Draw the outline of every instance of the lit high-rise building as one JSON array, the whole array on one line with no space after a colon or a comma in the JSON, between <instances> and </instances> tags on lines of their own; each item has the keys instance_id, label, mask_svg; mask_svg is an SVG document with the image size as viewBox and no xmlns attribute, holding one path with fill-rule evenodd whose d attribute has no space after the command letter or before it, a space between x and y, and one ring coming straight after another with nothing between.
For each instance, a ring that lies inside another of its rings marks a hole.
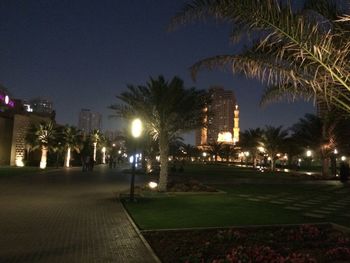
<instances>
[{"instance_id":1,"label":"lit high-rise building","mask_svg":"<svg viewBox=\"0 0 350 263\"><path fill-rule=\"evenodd\" d=\"M239 140L239 111L233 91L229 90L226 90L222 87L216 86L210 88L209 92L211 99L211 103L205 110L207 114L204 121L206 123L206 127L196 131L196 146L205 146L213 142L220 142L230 144L236 144Z\"/></svg>"},{"instance_id":2,"label":"lit high-rise building","mask_svg":"<svg viewBox=\"0 0 350 263\"><path fill-rule=\"evenodd\" d=\"M97 112L93 112L89 109L82 109L79 114L78 128L84 132L86 133L90 133L94 130L101 130L102 122L102 116L101 114Z\"/></svg>"},{"instance_id":3,"label":"lit high-rise building","mask_svg":"<svg viewBox=\"0 0 350 263\"><path fill-rule=\"evenodd\" d=\"M29 104L31 109L32 109L32 112L36 113L51 114L53 111L53 105L52 101L49 100L44 98L39 97L31 100L30 100Z\"/></svg>"}]
</instances>

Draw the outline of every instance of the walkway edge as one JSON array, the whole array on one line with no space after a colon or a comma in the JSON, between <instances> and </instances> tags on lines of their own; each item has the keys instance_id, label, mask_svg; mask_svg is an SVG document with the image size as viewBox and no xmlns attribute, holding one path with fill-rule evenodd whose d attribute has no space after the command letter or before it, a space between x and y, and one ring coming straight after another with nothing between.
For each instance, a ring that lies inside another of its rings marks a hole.
<instances>
[{"instance_id":1,"label":"walkway edge","mask_svg":"<svg viewBox=\"0 0 350 263\"><path fill-rule=\"evenodd\" d=\"M139 237L147 249L148 249L156 263L162 263L158 257L155 253L154 251L147 241L143 236L136 224L134 222L132 218L129 214L125 207L123 202L121 202L120 198L116 195L116 199L118 199L121 204L123 210L132 226ZM115 194L117 193L113 193Z\"/></svg>"}]
</instances>

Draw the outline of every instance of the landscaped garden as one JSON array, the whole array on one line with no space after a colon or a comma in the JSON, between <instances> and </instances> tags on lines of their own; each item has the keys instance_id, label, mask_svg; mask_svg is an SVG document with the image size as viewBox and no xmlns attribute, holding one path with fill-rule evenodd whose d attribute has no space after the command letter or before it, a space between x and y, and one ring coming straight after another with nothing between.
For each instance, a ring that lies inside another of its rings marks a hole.
<instances>
[{"instance_id":1,"label":"landscaped garden","mask_svg":"<svg viewBox=\"0 0 350 263\"><path fill-rule=\"evenodd\" d=\"M158 255L165 262L337 262L328 260L332 255L340 260L343 256L350 261L347 235L339 239L347 241L343 244L333 242L334 235L338 236L331 227L318 226L306 228L304 232L300 229L300 224L314 224L330 222L349 227L350 211L350 187L335 181L312 181L306 176L294 176L288 173L260 172L247 168L212 165L191 165L185 167L184 172L176 175L170 175L170 180L198 180L202 178L206 184L218 190L217 192L189 192L185 193L173 192L162 193L147 191L141 191L142 197L135 203L125 203L126 208L151 245ZM318 233L316 238L304 241L309 237L298 237L294 240L290 239L291 232L302 235L307 234L310 229ZM274 261L263 260L245 261L242 258L250 258L254 255L261 255L278 259ZM274 225L267 229L259 227L250 230L251 225ZM289 229L281 228L281 224L298 225ZM185 229L189 230L179 230L163 231L169 229ZM192 228L204 228L195 232ZM229 228L241 226L240 230ZM335 256L331 253L341 254Z\"/></svg>"},{"instance_id":2,"label":"landscaped garden","mask_svg":"<svg viewBox=\"0 0 350 263\"><path fill-rule=\"evenodd\" d=\"M258 228L254 227L248 228L237 228L197 230L159 231L156 232L152 231L143 233L162 261L167 263L188 262L238 263L241 262L270 263L304 263L327 262L349 262L350 256L350 244L348 235L336 230L330 224L320 224L318 225L308 225Z\"/></svg>"}]
</instances>

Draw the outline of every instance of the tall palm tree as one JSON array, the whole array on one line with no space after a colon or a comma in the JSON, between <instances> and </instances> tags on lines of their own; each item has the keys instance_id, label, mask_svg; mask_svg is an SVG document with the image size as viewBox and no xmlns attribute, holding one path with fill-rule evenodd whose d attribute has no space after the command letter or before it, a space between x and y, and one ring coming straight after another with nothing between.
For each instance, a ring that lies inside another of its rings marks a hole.
<instances>
[{"instance_id":1,"label":"tall palm tree","mask_svg":"<svg viewBox=\"0 0 350 263\"><path fill-rule=\"evenodd\" d=\"M230 159L230 157L236 153L236 149L233 145L229 144L223 144L219 154L221 158L225 158L227 163L229 163Z\"/></svg>"},{"instance_id":2,"label":"tall palm tree","mask_svg":"<svg viewBox=\"0 0 350 263\"><path fill-rule=\"evenodd\" d=\"M307 94L307 99L314 96L349 113L350 109L350 67L350 9L344 7L343 1L315 0L305 0L302 7L293 8L291 1L261 0L192 0L172 19L171 28L197 20L205 20L208 16L228 23L233 27L231 39L238 42L242 36L253 34L256 45L251 45L240 54L220 55L205 59L193 65L192 72L194 76L201 68L205 67L209 69L231 67L233 72L243 72L249 77L257 78L269 86L273 86L283 91L287 88L288 93L292 92L292 98Z\"/></svg>"},{"instance_id":3,"label":"tall palm tree","mask_svg":"<svg viewBox=\"0 0 350 263\"><path fill-rule=\"evenodd\" d=\"M212 141L214 142L210 142L208 146L209 146L209 153L212 155L214 155L214 161L217 162L217 158L220 153L221 152L223 147L223 143L222 142Z\"/></svg>"},{"instance_id":4,"label":"tall palm tree","mask_svg":"<svg viewBox=\"0 0 350 263\"><path fill-rule=\"evenodd\" d=\"M159 140L160 161L161 165L159 183L158 189L165 192L167 188L168 172L168 165L169 143L173 137L177 136L181 132L194 129L199 127L203 124L204 114L202 109L207 105L207 97L205 92L194 88L186 89L182 80L176 77L167 82L161 75L156 79L151 78L144 86L137 86L129 85L126 91L116 97L123 102L123 105L113 105L110 107L116 111L117 116L129 119L137 116L142 120L147 130L151 133L154 138Z\"/></svg>"},{"instance_id":5,"label":"tall palm tree","mask_svg":"<svg viewBox=\"0 0 350 263\"><path fill-rule=\"evenodd\" d=\"M307 146L315 151L322 161L322 175L326 178L329 174L330 159L332 156L335 148L344 152L349 150L348 133L350 129L350 123L349 119L345 119L340 115L335 112L329 112L325 115L321 117L311 114L307 114L291 127L291 129L296 142L303 146Z\"/></svg>"},{"instance_id":6,"label":"tall palm tree","mask_svg":"<svg viewBox=\"0 0 350 263\"><path fill-rule=\"evenodd\" d=\"M95 129L95 131L94 129L90 135L90 139L93 145L93 160L95 163L96 159L97 145L97 144L101 142L102 139L103 141L103 136L100 131Z\"/></svg>"},{"instance_id":7,"label":"tall palm tree","mask_svg":"<svg viewBox=\"0 0 350 263\"><path fill-rule=\"evenodd\" d=\"M187 160L190 161L191 159L191 157L198 157L199 153L199 152L198 148L190 144L185 144L183 147L184 155L185 155Z\"/></svg>"},{"instance_id":8,"label":"tall palm tree","mask_svg":"<svg viewBox=\"0 0 350 263\"><path fill-rule=\"evenodd\" d=\"M285 143L285 141L289 133L285 130L283 130L282 126L276 127L270 126L266 126L264 130L263 129L262 141L261 139L264 148L266 152L269 156L271 159L271 170L275 170L275 162L277 159L277 154L282 150Z\"/></svg>"},{"instance_id":9,"label":"tall palm tree","mask_svg":"<svg viewBox=\"0 0 350 263\"><path fill-rule=\"evenodd\" d=\"M66 151L64 166L66 167L70 167L71 151L75 151L79 153L82 146L82 137L80 132L76 127L67 125L61 129L60 134L60 138L62 141L61 143L64 148Z\"/></svg>"},{"instance_id":10,"label":"tall palm tree","mask_svg":"<svg viewBox=\"0 0 350 263\"><path fill-rule=\"evenodd\" d=\"M54 142L56 135L56 131L54 125L54 123L50 121L51 122L42 122L38 124L35 124L31 125L26 135L26 140L27 144L31 145L32 150L39 148L41 149L41 154L40 167L41 169L45 169L47 164L47 155L49 148L50 147L51 147Z\"/></svg>"},{"instance_id":11,"label":"tall palm tree","mask_svg":"<svg viewBox=\"0 0 350 263\"><path fill-rule=\"evenodd\" d=\"M242 150L250 152L251 155L253 160L253 164L254 168L257 166L257 160L260 150L259 152L259 147L262 147L262 142L263 130L259 128L255 128L257 129L250 129L245 131L240 134L240 138L239 145L242 149Z\"/></svg>"}]
</instances>

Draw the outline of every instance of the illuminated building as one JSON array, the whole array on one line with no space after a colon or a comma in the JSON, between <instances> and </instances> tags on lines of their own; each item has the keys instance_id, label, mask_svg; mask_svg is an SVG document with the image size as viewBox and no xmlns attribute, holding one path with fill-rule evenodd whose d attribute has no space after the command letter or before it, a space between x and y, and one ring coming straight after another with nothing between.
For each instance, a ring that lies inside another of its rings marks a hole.
<instances>
[{"instance_id":1,"label":"illuminated building","mask_svg":"<svg viewBox=\"0 0 350 263\"><path fill-rule=\"evenodd\" d=\"M196 146L206 146L213 142L220 142L228 144L236 144L239 140L239 111L233 91L229 90L226 90L222 87L218 87L217 86L209 88L209 94L211 98L211 103L206 109L202 109L206 112L206 116L204 120L206 127L196 131Z\"/></svg>"},{"instance_id":2,"label":"illuminated building","mask_svg":"<svg viewBox=\"0 0 350 263\"><path fill-rule=\"evenodd\" d=\"M48 121L53 120L52 109L50 114L39 112L28 111L28 107L21 100L9 98L11 97L3 91L0 91L0 165L9 165L24 166L24 162L26 158L27 144L26 146L25 138L30 125L39 123L43 121Z\"/></svg>"},{"instance_id":3,"label":"illuminated building","mask_svg":"<svg viewBox=\"0 0 350 263\"><path fill-rule=\"evenodd\" d=\"M53 105L52 101L49 100L44 98L39 97L34 99L31 99L28 105L29 106L25 105L28 109L29 112L32 112L42 114L51 114L53 111Z\"/></svg>"},{"instance_id":4,"label":"illuminated building","mask_svg":"<svg viewBox=\"0 0 350 263\"><path fill-rule=\"evenodd\" d=\"M79 114L78 128L84 132L86 133L90 133L94 130L101 130L102 122L102 116L101 114L97 112L93 112L89 109L81 109L80 113Z\"/></svg>"}]
</instances>

